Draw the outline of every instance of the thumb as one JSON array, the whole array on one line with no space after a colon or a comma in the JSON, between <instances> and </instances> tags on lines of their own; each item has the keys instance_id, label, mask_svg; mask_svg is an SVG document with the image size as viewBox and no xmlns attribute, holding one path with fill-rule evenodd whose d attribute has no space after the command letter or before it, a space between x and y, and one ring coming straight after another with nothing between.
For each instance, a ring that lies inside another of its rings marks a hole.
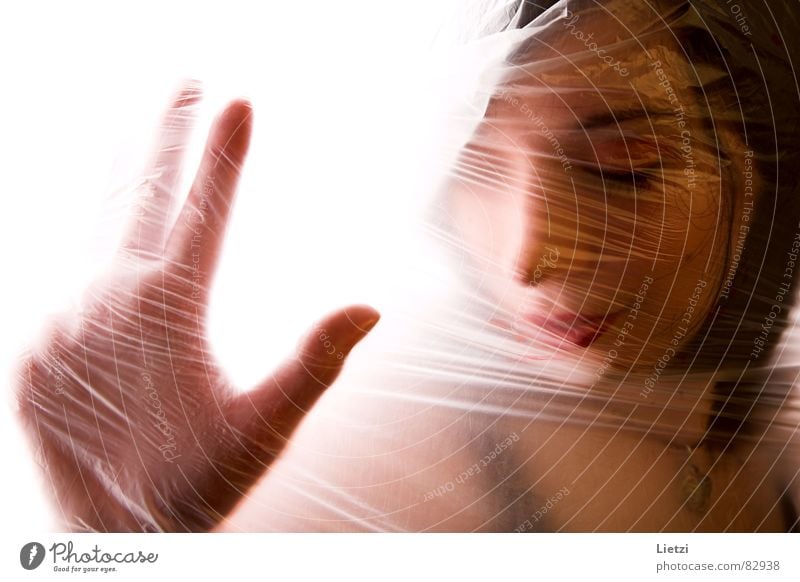
<instances>
[{"instance_id":1,"label":"thumb","mask_svg":"<svg viewBox=\"0 0 800 582\"><path fill-rule=\"evenodd\" d=\"M338 311L329 315L316 324L298 345L297 362L303 369L302 378L307 385L307 391L312 392L316 389L321 391L332 384L338 376L349 353L371 330L377 323L380 318L379 313L370 307L363 305L355 305Z\"/></svg>"},{"instance_id":2,"label":"thumb","mask_svg":"<svg viewBox=\"0 0 800 582\"><path fill-rule=\"evenodd\" d=\"M231 424L250 442L285 441L328 386L332 384L338 376L348 355L358 342L364 338L380 319L379 313L370 307L363 305L355 305L337 311L318 321L298 344L296 356L290 359L273 374L254 389L236 397L232 405Z\"/></svg>"},{"instance_id":3,"label":"thumb","mask_svg":"<svg viewBox=\"0 0 800 582\"><path fill-rule=\"evenodd\" d=\"M235 397L226 408L224 421L226 426L225 434L213 456L217 478L202 491L205 503L220 515L225 515L268 468L285 447L291 434L322 393L337 377L349 352L375 325L380 317L377 311L367 306L355 305L338 311L321 320L301 342L296 356L253 390Z\"/></svg>"}]
</instances>

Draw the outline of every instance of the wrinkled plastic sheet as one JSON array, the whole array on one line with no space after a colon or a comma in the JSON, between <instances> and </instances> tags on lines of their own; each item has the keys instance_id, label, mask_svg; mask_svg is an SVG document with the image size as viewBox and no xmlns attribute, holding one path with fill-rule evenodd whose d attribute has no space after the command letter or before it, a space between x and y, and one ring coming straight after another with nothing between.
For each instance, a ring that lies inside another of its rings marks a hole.
<instances>
[{"instance_id":1,"label":"wrinkled plastic sheet","mask_svg":"<svg viewBox=\"0 0 800 582\"><path fill-rule=\"evenodd\" d=\"M460 66L481 73L442 126L460 128L442 154L441 173L419 232L444 253L443 266L454 274L445 296L378 308L385 317L348 361L348 353L378 319L373 309L355 305L318 322L285 365L249 392L233 387L207 346L205 322L208 295L249 134L249 105L234 102L216 122L191 193L173 220L178 173L199 89L188 85L164 117L160 146L142 183L127 235L109 274L88 288L84 310L56 321L20 365L17 381L21 416L52 485L55 507L67 528L98 530L407 531L788 531L797 526L798 408L795 384L800 363L794 305L800 246L800 205L794 173L798 165L797 10L791 3L621 1L471 2L474 34L464 36Z\"/></svg>"}]
</instances>

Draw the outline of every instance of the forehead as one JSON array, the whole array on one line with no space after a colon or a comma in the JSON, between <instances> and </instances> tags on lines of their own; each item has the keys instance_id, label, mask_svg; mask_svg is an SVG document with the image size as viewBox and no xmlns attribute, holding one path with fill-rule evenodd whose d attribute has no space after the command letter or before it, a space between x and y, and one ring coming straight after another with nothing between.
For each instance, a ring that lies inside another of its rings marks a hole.
<instances>
[{"instance_id":1,"label":"forehead","mask_svg":"<svg viewBox=\"0 0 800 582\"><path fill-rule=\"evenodd\" d=\"M673 113L677 109L683 109L688 117L697 114L697 100L690 87L697 86L698 73L692 65L681 44L670 29L664 27L634 36L626 23L607 12L590 11L588 17L578 18L581 14L567 15L551 23L544 29L532 29L531 34L512 49L505 63L500 83L494 88L486 116L509 120L529 118L534 115L546 116L552 129L575 127L576 120L600 116L613 111L622 119L639 117L645 114L656 117Z\"/></svg>"}]
</instances>

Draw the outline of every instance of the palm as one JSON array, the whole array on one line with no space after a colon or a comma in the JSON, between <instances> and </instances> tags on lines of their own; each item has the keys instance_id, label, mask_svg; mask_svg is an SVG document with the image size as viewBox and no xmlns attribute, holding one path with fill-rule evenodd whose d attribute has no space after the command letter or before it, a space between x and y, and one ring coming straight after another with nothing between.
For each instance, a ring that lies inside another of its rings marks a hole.
<instances>
[{"instance_id":1,"label":"palm","mask_svg":"<svg viewBox=\"0 0 800 582\"><path fill-rule=\"evenodd\" d=\"M332 315L318 325L333 340L334 350L312 333L294 358L252 390L242 394L231 385L209 348L205 327L208 293L250 133L250 106L235 101L214 124L196 182L174 226L167 228L167 215L190 122L187 113L198 97L189 90L180 96L166 118L161 147L139 212L133 220L111 273L88 290L85 311L56 326L22 369L20 396L22 414L42 455L63 510L71 525L103 530L206 530L218 522L262 475L321 392L335 380L345 356L378 319L372 309L357 305Z\"/></svg>"}]
</instances>

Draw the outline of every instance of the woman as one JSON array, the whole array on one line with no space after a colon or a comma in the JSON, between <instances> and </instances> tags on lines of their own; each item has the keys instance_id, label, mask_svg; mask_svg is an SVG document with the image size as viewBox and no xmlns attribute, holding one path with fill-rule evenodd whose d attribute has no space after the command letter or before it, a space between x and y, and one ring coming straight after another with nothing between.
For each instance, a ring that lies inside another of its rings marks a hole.
<instances>
[{"instance_id":1,"label":"woman","mask_svg":"<svg viewBox=\"0 0 800 582\"><path fill-rule=\"evenodd\" d=\"M786 89L794 54L783 39L798 27L790 9L770 7L742 19L721 4L609 2L514 3L509 26L487 42L506 47L506 58L485 92L486 110L458 159L440 211L437 234L454 243L468 285L445 319L425 328L420 350L376 359L386 376L364 375L362 381L383 385L356 398L345 390L331 391L299 433L293 432L305 413L336 377L349 351L377 321L377 312L361 305L342 310L314 328L294 358L255 390L238 396L209 352L204 329L205 301L249 137L250 109L243 101L231 104L213 127L196 181L177 223L169 229L164 220L179 164L187 111L198 97L190 88L179 97L165 124L170 127L113 275L90 289L87 310L73 326L59 324L21 369L21 406L69 526L105 530L205 530L220 522L249 491L292 437L292 447L232 524L250 529L571 530L788 531L798 522L791 495L796 469L791 421L780 418L794 377L777 378L765 363L774 356L793 298L794 263L789 264L800 216L794 184L782 176L794 164L797 93Z\"/></svg>"}]
</instances>

